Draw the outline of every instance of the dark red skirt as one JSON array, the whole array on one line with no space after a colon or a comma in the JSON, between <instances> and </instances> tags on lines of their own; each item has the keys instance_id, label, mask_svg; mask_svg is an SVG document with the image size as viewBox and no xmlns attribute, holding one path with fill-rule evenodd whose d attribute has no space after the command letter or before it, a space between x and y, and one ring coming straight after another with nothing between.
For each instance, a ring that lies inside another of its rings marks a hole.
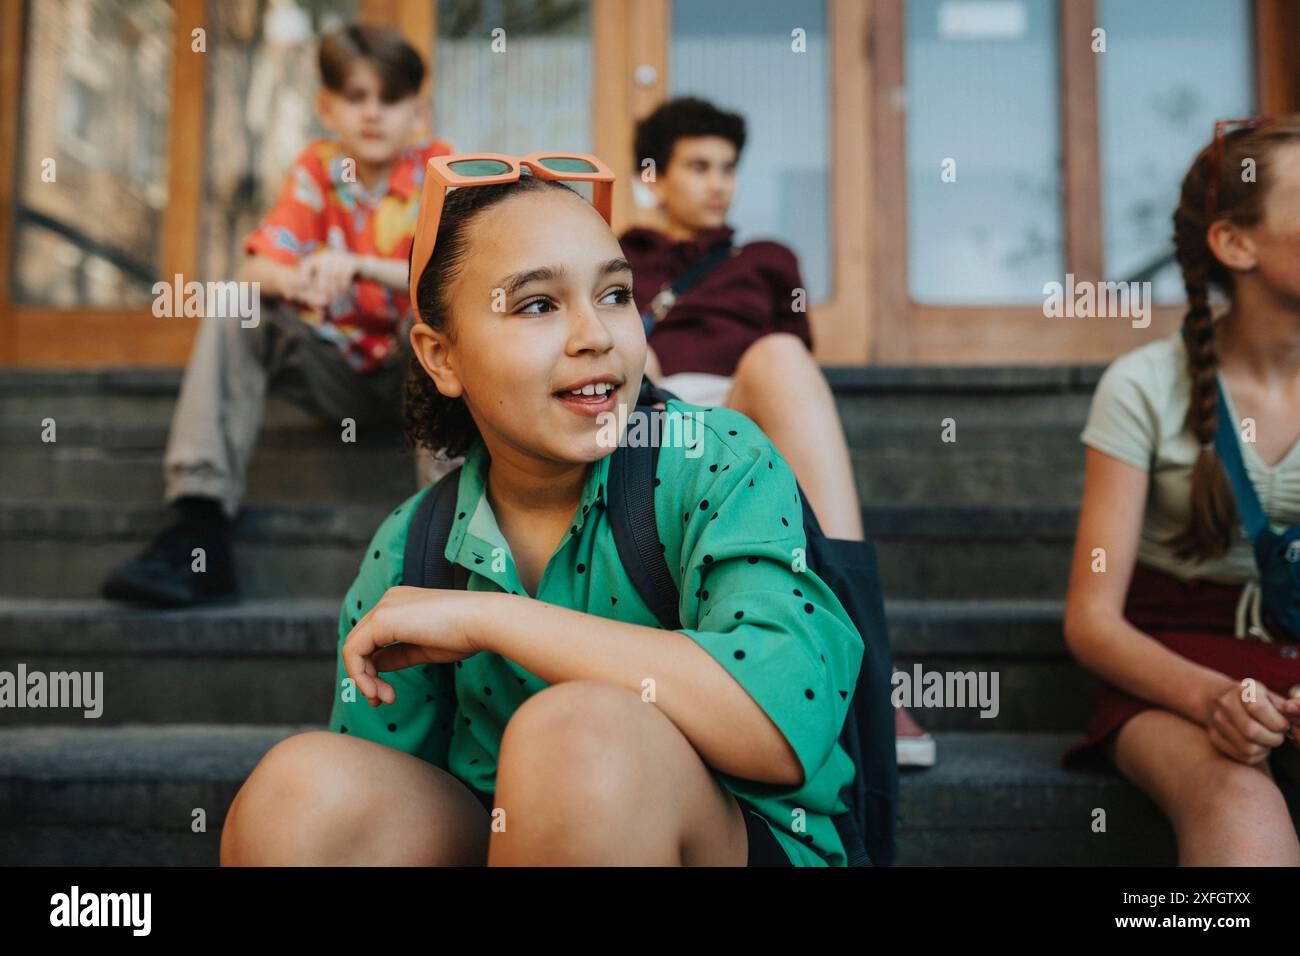
<instances>
[{"instance_id":1,"label":"dark red skirt","mask_svg":"<svg viewBox=\"0 0 1300 956\"><path fill-rule=\"evenodd\" d=\"M1183 656L1238 680L1253 676L1275 692L1288 697L1291 688L1300 684L1300 642L1268 642L1234 637L1236 609L1243 587L1196 580L1186 581L1138 563L1127 594L1124 615L1131 624ZM1154 705L1098 679L1096 703L1085 732L1085 739L1069 748L1062 757L1062 766L1078 769L1108 767L1103 744L1132 717Z\"/></svg>"}]
</instances>

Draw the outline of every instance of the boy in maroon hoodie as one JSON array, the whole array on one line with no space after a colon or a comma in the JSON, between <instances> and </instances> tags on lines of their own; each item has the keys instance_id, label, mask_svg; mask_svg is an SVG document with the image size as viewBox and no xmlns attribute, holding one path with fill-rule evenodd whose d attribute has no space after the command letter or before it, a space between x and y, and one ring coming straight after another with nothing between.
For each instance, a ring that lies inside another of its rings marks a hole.
<instances>
[{"instance_id":1,"label":"boy in maroon hoodie","mask_svg":"<svg viewBox=\"0 0 1300 956\"><path fill-rule=\"evenodd\" d=\"M686 401L703 406L725 406L744 413L761 427L795 472L825 533L833 538L862 539L863 528L850 457L832 391L811 352L812 338L807 312L797 306L807 300L795 253L780 243L762 240L735 246L726 218L736 189L736 168L746 135L744 118L689 96L668 101L637 125L634 148L638 172L652 159L654 175L645 179L657 202L659 228L632 227L619 240L634 272L634 296L641 313L650 315L646 376ZM930 766L935 760L934 741L901 709L896 709L899 764ZM672 287L685 277L693 281L678 295Z\"/></svg>"}]
</instances>

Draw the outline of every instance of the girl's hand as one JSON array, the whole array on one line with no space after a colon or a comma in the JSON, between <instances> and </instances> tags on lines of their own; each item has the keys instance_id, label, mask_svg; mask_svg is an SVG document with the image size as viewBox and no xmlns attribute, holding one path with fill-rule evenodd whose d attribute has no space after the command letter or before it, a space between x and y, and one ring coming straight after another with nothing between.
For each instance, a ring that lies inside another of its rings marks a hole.
<instances>
[{"instance_id":1,"label":"girl's hand","mask_svg":"<svg viewBox=\"0 0 1300 956\"><path fill-rule=\"evenodd\" d=\"M469 657L483 649L473 639L479 630L474 618L482 595L464 591L396 586L388 589L382 598L354 627L344 642L341 653L346 671L372 706L396 701L396 693L391 684L379 678L378 673L429 663L442 664Z\"/></svg>"},{"instance_id":2,"label":"girl's hand","mask_svg":"<svg viewBox=\"0 0 1300 956\"><path fill-rule=\"evenodd\" d=\"M1294 701L1290 701L1268 690L1262 682L1255 679L1256 690L1262 691L1253 702L1243 701L1242 686L1236 682L1213 700L1207 728L1211 742L1225 755L1240 762L1252 765L1259 764L1267 758L1271 750L1284 742L1293 717L1299 716Z\"/></svg>"},{"instance_id":3,"label":"girl's hand","mask_svg":"<svg viewBox=\"0 0 1300 956\"><path fill-rule=\"evenodd\" d=\"M1295 747L1300 748L1300 684L1293 688L1294 696L1288 697L1276 696L1276 702L1279 710L1288 720L1290 724L1290 730L1285 735Z\"/></svg>"}]
</instances>

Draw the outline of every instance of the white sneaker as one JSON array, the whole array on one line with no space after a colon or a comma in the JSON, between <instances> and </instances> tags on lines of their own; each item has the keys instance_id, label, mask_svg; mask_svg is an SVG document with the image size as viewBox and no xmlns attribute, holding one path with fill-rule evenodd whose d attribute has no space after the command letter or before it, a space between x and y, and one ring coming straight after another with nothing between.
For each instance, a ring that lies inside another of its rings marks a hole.
<instances>
[{"instance_id":1,"label":"white sneaker","mask_svg":"<svg viewBox=\"0 0 1300 956\"><path fill-rule=\"evenodd\" d=\"M896 757L899 766L929 767L934 765L936 760L936 743L931 735L923 731L904 708L895 707L896 745Z\"/></svg>"}]
</instances>

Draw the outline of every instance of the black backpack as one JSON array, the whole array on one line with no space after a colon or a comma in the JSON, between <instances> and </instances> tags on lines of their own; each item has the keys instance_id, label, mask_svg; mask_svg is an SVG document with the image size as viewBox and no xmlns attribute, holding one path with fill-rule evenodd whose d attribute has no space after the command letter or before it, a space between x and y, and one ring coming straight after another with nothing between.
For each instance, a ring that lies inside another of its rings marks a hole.
<instances>
[{"instance_id":1,"label":"black backpack","mask_svg":"<svg viewBox=\"0 0 1300 956\"><path fill-rule=\"evenodd\" d=\"M874 545L870 542L825 538L800 486L809 568L832 589L864 639L864 651L860 672L839 741L858 771L840 794L848 810L832 818L844 846L849 866L892 865L897 853L898 777L891 686L892 664ZM682 626L678 616L679 594L659 543L654 508L654 481L659 449L657 444L641 447L621 444L611 455L608 482L608 514L621 560L637 591L664 628L675 630ZM444 551L455 514L460 468L444 476L421 500L410 525L404 557L403 583L430 588L464 589L469 572L445 559ZM649 406L676 397L646 381L637 408L647 414L662 414Z\"/></svg>"}]
</instances>

